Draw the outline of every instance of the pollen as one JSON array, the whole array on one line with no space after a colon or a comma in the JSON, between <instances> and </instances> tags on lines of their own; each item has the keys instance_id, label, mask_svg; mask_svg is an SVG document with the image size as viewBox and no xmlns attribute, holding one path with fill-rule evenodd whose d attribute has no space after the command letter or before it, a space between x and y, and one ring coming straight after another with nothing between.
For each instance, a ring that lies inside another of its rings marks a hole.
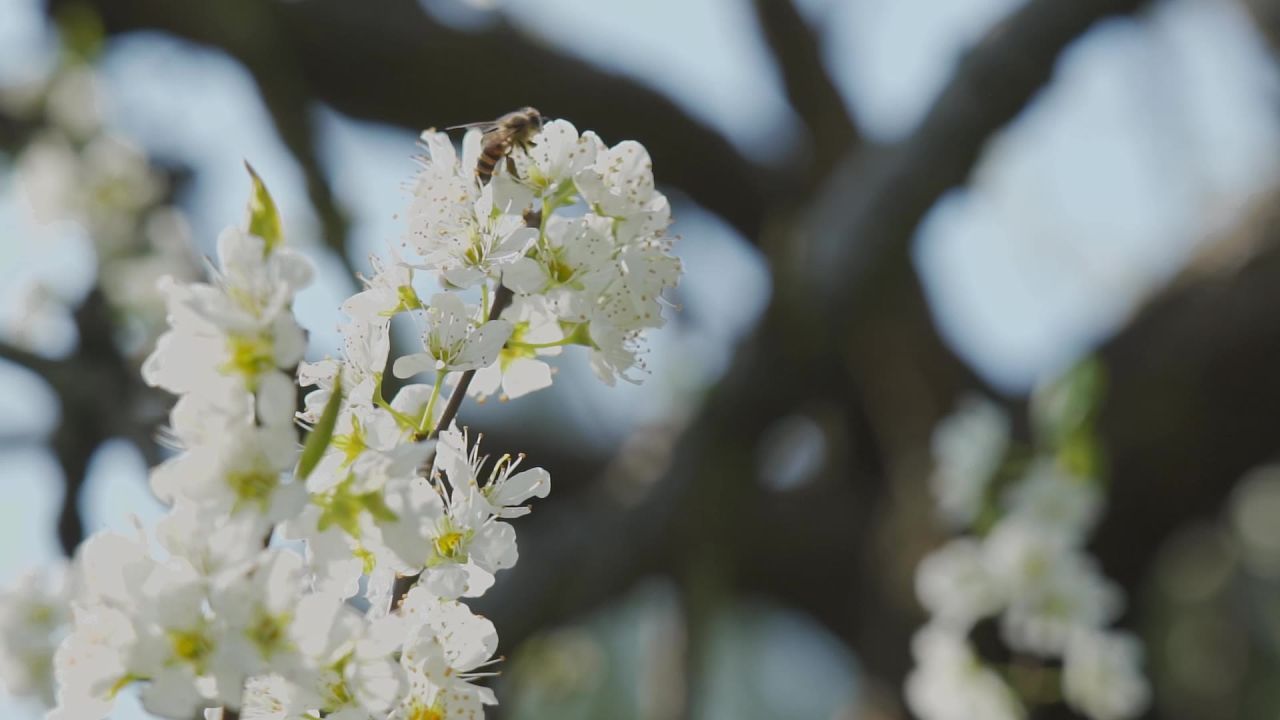
<instances>
[{"instance_id":1,"label":"pollen","mask_svg":"<svg viewBox=\"0 0 1280 720\"><path fill-rule=\"evenodd\" d=\"M458 531L452 531L443 534L436 539L434 544L437 555L443 559L457 560L462 553L462 547L464 543L464 534Z\"/></svg>"},{"instance_id":2,"label":"pollen","mask_svg":"<svg viewBox=\"0 0 1280 720\"><path fill-rule=\"evenodd\" d=\"M212 644L204 634L196 629L191 631L170 631L169 636L174 656L182 660L195 665L200 665L212 651Z\"/></svg>"},{"instance_id":3,"label":"pollen","mask_svg":"<svg viewBox=\"0 0 1280 720\"><path fill-rule=\"evenodd\" d=\"M228 359L221 369L225 372L239 374L251 380L275 367L274 344L269 335L230 335L227 340Z\"/></svg>"},{"instance_id":4,"label":"pollen","mask_svg":"<svg viewBox=\"0 0 1280 720\"><path fill-rule=\"evenodd\" d=\"M269 471L257 469L229 473L226 480L236 497L238 504L249 503L254 503L265 510L273 492L278 485L279 479L277 475Z\"/></svg>"}]
</instances>

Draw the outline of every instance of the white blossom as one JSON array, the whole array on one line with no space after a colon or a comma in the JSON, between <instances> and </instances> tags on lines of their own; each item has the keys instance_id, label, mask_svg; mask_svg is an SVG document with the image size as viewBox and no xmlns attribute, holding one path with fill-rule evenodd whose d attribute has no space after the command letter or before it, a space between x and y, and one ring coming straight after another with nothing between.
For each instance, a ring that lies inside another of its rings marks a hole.
<instances>
[{"instance_id":1,"label":"white blossom","mask_svg":"<svg viewBox=\"0 0 1280 720\"><path fill-rule=\"evenodd\" d=\"M1102 507L1102 499L1097 483L1088 478L1077 477L1066 473L1053 460L1043 459L1034 463L1022 481L1010 489L1005 498L1008 515L1037 528L1039 532L1050 534L1074 544L1082 543L1099 517Z\"/></svg>"},{"instance_id":2,"label":"white blossom","mask_svg":"<svg viewBox=\"0 0 1280 720\"><path fill-rule=\"evenodd\" d=\"M432 296L430 306L423 314L428 327L421 340L426 351L403 356L394 362L393 371L397 377L405 378L428 370L443 373L458 371L477 370L493 363L512 332L511 322L499 319L485 322L479 319L477 309L466 305L455 293L440 293Z\"/></svg>"},{"instance_id":3,"label":"white blossom","mask_svg":"<svg viewBox=\"0 0 1280 720\"><path fill-rule=\"evenodd\" d=\"M1142 648L1137 638L1127 633L1106 632L1082 628L1072 633L1064 654L1063 683L1064 696L1070 705L1094 720L1124 720L1142 715L1150 704L1151 690L1141 670Z\"/></svg>"},{"instance_id":4,"label":"white blossom","mask_svg":"<svg viewBox=\"0 0 1280 720\"><path fill-rule=\"evenodd\" d=\"M120 689L136 685L147 711L165 718L222 717L225 706L247 720L353 720L478 718L497 697L480 683L490 675L498 640L493 625L456 600L483 594L518 557L513 519L529 513L528 501L549 495L550 475L510 453L491 461L444 414L468 372L473 395L516 398L552 384L552 361L572 346L586 347L596 372L610 382L642 368L643 332L663 325L663 292L675 286L682 269L666 234L670 206L655 186L647 153L635 142L608 148L592 133L552 120L485 184L475 176L482 134L468 132L460 156L443 133L423 133L428 155L414 183L406 249L417 257L375 259L361 290L342 303L342 356L302 363L307 338L290 306L315 273L304 257L280 244L277 212L256 176L248 231L234 227L221 235L210 282L193 282L179 270L160 283L169 327L143 365L144 380L178 395L164 438L177 452L151 473L152 490L171 507L150 538L104 533L87 540L78 557L72 629L53 657L58 687L54 720L106 718ZM0 596L0 663L48 652L58 630L3 621L31 614ZM401 313L420 326L420 351L391 358L390 320ZM68 207L80 201L74 163L48 163L44 182L66 187ZM399 378L431 370L432 384L404 384L389 402L383 395L387 362ZM414 285L420 270L434 275L444 288L424 303ZM122 266L122 277L153 277L162 266ZM301 413L296 412L298 385L313 386ZM293 420L312 431L302 453ZM398 595L406 577L419 579L404 598Z\"/></svg>"},{"instance_id":5,"label":"white blossom","mask_svg":"<svg viewBox=\"0 0 1280 720\"><path fill-rule=\"evenodd\" d=\"M917 632L912 641L912 650L917 664L907 678L905 688L907 703L914 714L922 720L1015 720L1026 717L1026 713L1013 692L997 674L982 663L961 634L938 626L926 626Z\"/></svg>"},{"instance_id":6,"label":"white blossom","mask_svg":"<svg viewBox=\"0 0 1280 720\"><path fill-rule=\"evenodd\" d=\"M959 632L966 632L976 621L999 610L1003 604L1004 594L991 576L984 561L982 546L978 541L968 538L957 538L923 558L917 568L915 585L917 597L933 617L935 622L955 627Z\"/></svg>"},{"instance_id":7,"label":"white blossom","mask_svg":"<svg viewBox=\"0 0 1280 720\"><path fill-rule=\"evenodd\" d=\"M973 523L982 509L988 487L1002 460L1009 441L1009 420L997 405L983 398L971 396L964 399L956 410L936 425L931 443L936 467L929 481L943 518L953 525L963 527Z\"/></svg>"},{"instance_id":8,"label":"white blossom","mask_svg":"<svg viewBox=\"0 0 1280 720\"><path fill-rule=\"evenodd\" d=\"M70 619L69 597L71 589L60 566L41 572L32 571L25 574L11 587L0 593L0 679L9 693L16 696L34 696L50 707L55 698L53 662L56 647L65 635Z\"/></svg>"}]
</instances>

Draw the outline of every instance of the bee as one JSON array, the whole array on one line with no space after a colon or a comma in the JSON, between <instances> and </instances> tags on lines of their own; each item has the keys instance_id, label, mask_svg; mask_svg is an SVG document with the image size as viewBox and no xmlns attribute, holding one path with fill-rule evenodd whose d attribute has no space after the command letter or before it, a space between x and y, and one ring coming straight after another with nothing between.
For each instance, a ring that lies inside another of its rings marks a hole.
<instances>
[{"instance_id":1,"label":"bee","mask_svg":"<svg viewBox=\"0 0 1280 720\"><path fill-rule=\"evenodd\" d=\"M532 107L525 107L518 110L508 113L493 121L464 124L450 127L445 129L477 128L482 130L481 147L481 154L476 167L476 175L481 185L488 184L499 162L506 160L508 171L515 175L516 169L510 153L517 147L526 152L535 144L531 138L541 130L543 120L539 111Z\"/></svg>"}]
</instances>

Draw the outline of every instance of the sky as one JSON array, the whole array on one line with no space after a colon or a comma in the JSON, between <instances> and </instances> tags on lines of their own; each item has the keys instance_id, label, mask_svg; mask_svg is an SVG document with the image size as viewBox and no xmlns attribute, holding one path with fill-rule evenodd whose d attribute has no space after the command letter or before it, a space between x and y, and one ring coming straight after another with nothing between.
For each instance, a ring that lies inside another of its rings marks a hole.
<instances>
[{"instance_id":1,"label":"sky","mask_svg":"<svg viewBox=\"0 0 1280 720\"><path fill-rule=\"evenodd\" d=\"M930 212L919 232L915 258L944 331L957 350L998 386L1017 390L1064 366L1122 322L1140 299L1172 274L1207 235L1227 229L1241 202L1272 183L1280 144L1275 115L1277 80L1264 48L1235 3L1215 0L1172 0L1141 23L1117 20L1089 35L1064 56L1055 82L1016 123L994 139L968 188L951 193ZM496 3L520 25L560 47L654 85L726 133L745 153L766 161L780 152L795 124L762 45L740 0L621 0L607 5L579 0L508 0ZM114 45L101 64L109 126L159 155L179 158L197 168L198 179L187 202L197 240L207 252L220 227L240 219L247 188L240 161L248 157L271 186L292 236L305 238L314 232L300 172L274 135L246 72L223 56L155 36L139 36ZM851 110L873 139L890 142L908 134L946 80L955 59L1018 0L804 0L801 5L820 31L825 56ZM682 329L663 333L654 350L656 391L611 390L584 382L549 402L570 403L607 445L637 423L662 416L681 395L702 385L731 361L733 341L747 329L767 297L768 279L761 262L723 222L695 208L681 208L677 224L688 274L681 294L691 316ZM335 190L354 215L357 259L398 236L404 183L412 171L413 136L325 113L320 124ZM36 226L12 180L0 172L0 318L12 307L14 286L36 276L74 295L90 283L94 266L74 228ZM56 556L50 523L57 506L55 464L39 447L0 442L0 479L9 494L0 509L0 582ZM124 527L131 513L153 519L160 511L143 487L144 464L135 451L119 443L95 458L86 509L90 528ZM48 54L35 0L0 0L0 85L31 73ZM41 435L57 422L52 396L22 371L0 364L0 409L0 437ZM334 308L352 286L334 259L315 252L323 280L299 298L298 313L313 335L313 355L336 347ZM472 22L475 10L452 0L429 0L430 11L451 22ZM50 348L58 348L58 327L50 325Z\"/></svg>"}]
</instances>

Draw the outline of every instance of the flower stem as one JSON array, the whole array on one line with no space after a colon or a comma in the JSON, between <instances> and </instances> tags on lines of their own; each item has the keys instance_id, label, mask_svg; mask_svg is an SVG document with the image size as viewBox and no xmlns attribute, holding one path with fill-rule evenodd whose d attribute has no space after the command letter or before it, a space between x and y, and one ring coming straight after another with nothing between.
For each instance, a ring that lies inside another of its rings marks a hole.
<instances>
[{"instance_id":1,"label":"flower stem","mask_svg":"<svg viewBox=\"0 0 1280 720\"><path fill-rule=\"evenodd\" d=\"M437 428L433 425L430 431L427 430L428 425L431 424L431 420L435 406L440 394L440 389L444 378L442 373L437 373L431 394L420 419L417 424L417 430L419 434L434 435Z\"/></svg>"},{"instance_id":2,"label":"flower stem","mask_svg":"<svg viewBox=\"0 0 1280 720\"><path fill-rule=\"evenodd\" d=\"M559 347L575 344L573 337L566 337L556 341L541 343L529 343L511 340L507 341L506 346L510 348L532 350Z\"/></svg>"},{"instance_id":3,"label":"flower stem","mask_svg":"<svg viewBox=\"0 0 1280 720\"><path fill-rule=\"evenodd\" d=\"M411 430L417 428L417 422L411 417L394 409L385 399L382 394L382 376L379 374L375 376L376 380L373 396L373 400L376 406L385 410L393 416L393 417L402 428Z\"/></svg>"}]
</instances>

